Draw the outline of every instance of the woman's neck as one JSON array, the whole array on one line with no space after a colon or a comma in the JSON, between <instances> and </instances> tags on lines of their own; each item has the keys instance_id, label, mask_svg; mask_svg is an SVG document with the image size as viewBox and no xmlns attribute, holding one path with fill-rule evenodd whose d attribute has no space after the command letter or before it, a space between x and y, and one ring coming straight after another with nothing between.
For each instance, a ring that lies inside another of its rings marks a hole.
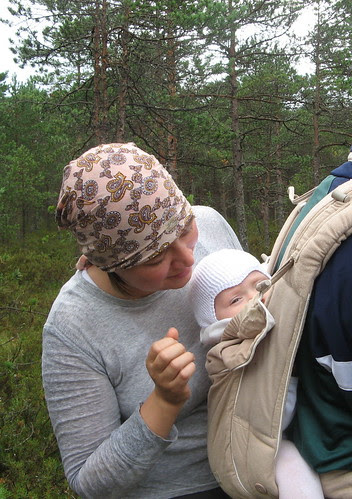
<instances>
[{"instance_id":1,"label":"woman's neck","mask_svg":"<svg viewBox=\"0 0 352 499\"><path fill-rule=\"evenodd\" d=\"M126 297L112 284L110 280L107 272L104 271L93 265L86 270L91 278L98 287L105 292L114 296L120 298L126 299Z\"/></svg>"},{"instance_id":2,"label":"woman's neck","mask_svg":"<svg viewBox=\"0 0 352 499\"><path fill-rule=\"evenodd\" d=\"M133 300L147 296L148 296L148 292L147 294L141 292L137 289L132 288L126 292L113 285L111 281L107 272L100 269L93 265L86 270L91 278L98 287L105 292L120 299Z\"/></svg>"}]
</instances>

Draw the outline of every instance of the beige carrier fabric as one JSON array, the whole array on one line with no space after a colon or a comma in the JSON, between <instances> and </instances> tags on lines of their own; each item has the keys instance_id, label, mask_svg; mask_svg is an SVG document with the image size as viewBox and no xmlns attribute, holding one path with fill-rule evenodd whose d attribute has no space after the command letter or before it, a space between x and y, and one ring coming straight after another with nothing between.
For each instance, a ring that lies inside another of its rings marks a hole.
<instances>
[{"instance_id":1,"label":"beige carrier fabric","mask_svg":"<svg viewBox=\"0 0 352 499\"><path fill-rule=\"evenodd\" d=\"M238 352L239 344L243 339L239 338L231 320L224 334L228 338L212 348L208 353L207 369L212 380L212 386L209 392L209 419L208 448L210 464L215 476L226 493L235 499L248 498L279 497L275 477L275 457L280 440L283 409L294 360L301 335L311 292L314 281L340 243L352 233L352 202L345 193L352 195L352 180L336 188L342 201L334 199L331 193L324 198L311 210L298 227L286 251L281 265L293 263L284 275L273 284L265 304L277 323L264 338L254 336L252 340L245 338L248 361L240 365L231 360ZM322 486L328 490L329 477L325 475ZM274 246L273 254L278 255L281 249ZM270 270L275 267L275 260L270 260ZM281 248L283 237L278 239Z\"/></svg>"},{"instance_id":2,"label":"beige carrier fabric","mask_svg":"<svg viewBox=\"0 0 352 499\"><path fill-rule=\"evenodd\" d=\"M351 487L352 477L351 479L352 472L344 470L337 470L322 474L320 477L324 492L325 499L351 499L352 494Z\"/></svg>"}]
</instances>

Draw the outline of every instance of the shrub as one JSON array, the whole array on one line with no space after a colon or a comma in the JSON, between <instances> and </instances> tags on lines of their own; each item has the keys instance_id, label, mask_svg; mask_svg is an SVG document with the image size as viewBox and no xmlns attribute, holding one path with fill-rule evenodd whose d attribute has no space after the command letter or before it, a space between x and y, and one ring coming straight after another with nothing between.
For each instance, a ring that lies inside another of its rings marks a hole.
<instances>
[{"instance_id":1,"label":"shrub","mask_svg":"<svg viewBox=\"0 0 352 499\"><path fill-rule=\"evenodd\" d=\"M45 404L41 378L41 345L42 329L47 313L61 286L73 274L76 257L75 245L69 234L56 232L47 234L35 234L16 247L0 247L0 319L2 324L0 338L0 499L31 499L77 497L69 489L64 475L60 458Z\"/></svg>"}]
</instances>

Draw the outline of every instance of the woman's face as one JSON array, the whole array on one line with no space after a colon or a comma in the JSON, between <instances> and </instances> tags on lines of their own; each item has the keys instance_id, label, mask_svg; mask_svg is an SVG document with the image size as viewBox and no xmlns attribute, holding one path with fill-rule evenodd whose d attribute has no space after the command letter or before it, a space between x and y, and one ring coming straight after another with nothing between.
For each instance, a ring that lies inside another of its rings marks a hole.
<instances>
[{"instance_id":1,"label":"woman's face","mask_svg":"<svg viewBox=\"0 0 352 499\"><path fill-rule=\"evenodd\" d=\"M198 231L195 220L193 218L185 227L179 238L174 241L168 248L151 260L147 262L128 269L119 269L114 272L121 277L128 287L129 295L134 298L139 298L153 293L160 290L175 289L181 288L186 285L190 278L192 273L192 266L194 263L193 251L198 239Z\"/></svg>"}]
</instances>

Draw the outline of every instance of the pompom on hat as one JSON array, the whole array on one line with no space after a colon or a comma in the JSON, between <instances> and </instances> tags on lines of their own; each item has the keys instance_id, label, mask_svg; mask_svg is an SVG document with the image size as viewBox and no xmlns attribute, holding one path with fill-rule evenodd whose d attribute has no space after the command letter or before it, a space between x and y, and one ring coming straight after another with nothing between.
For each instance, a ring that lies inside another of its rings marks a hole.
<instances>
[{"instance_id":1,"label":"pompom on hat","mask_svg":"<svg viewBox=\"0 0 352 499\"><path fill-rule=\"evenodd\" d=\"M228 249L223 249L210 254L203 258L195 268L190 283L190 291L191 301L195 317L199 325L204 328L218 321L215 313L214 302L217 295L224 290L239 284L253 271L259 271L269 278L270 276L263 265L252 255L242 250Z\"/></svg>"},{"instance_id":2,"label":"pompom on hat","mask_svg":"<svg viewBox=\"0 0 352 499\"><path fill-rule=\"evenodd\" d=\"M91 263L106 271L113 271L117 268L128 268L151 259L165 249L179 236L192 216L191 206L167 171L154 156L147 154L132 143L121 144L114 143L101 145L91 149L65 167L60 195L56 211L56 219L59 227L71 230L76 238L81 251Z\"/></svg>"}]
</instances>

